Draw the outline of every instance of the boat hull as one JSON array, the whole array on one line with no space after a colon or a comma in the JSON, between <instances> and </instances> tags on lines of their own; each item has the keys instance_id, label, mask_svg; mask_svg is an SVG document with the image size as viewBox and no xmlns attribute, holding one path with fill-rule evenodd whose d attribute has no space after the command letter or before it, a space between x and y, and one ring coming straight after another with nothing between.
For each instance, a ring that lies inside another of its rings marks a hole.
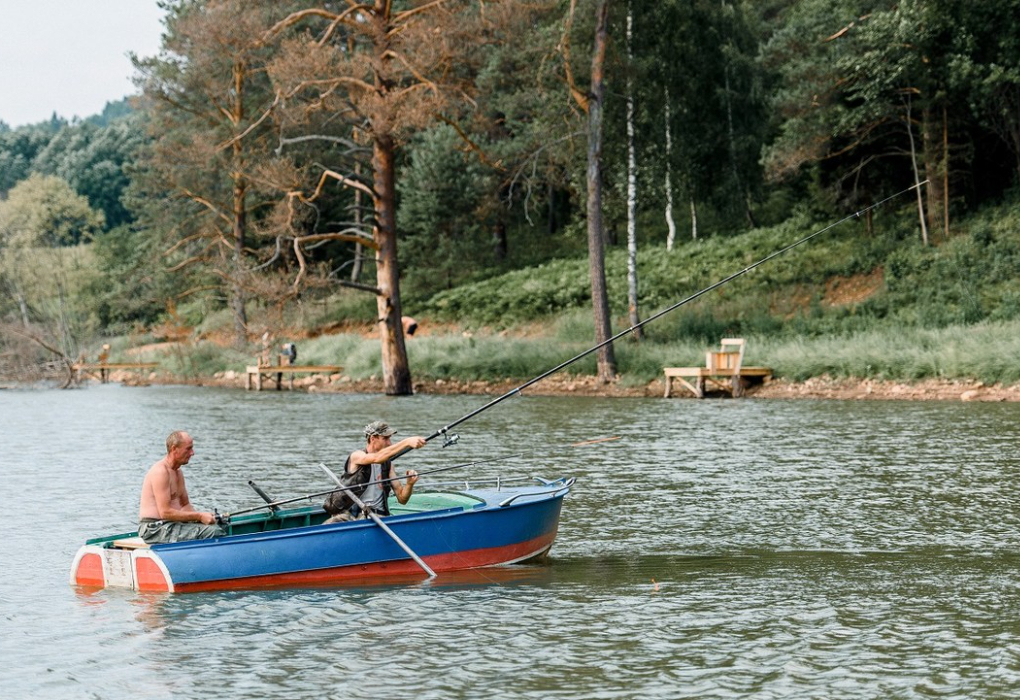
<instances>
[{"instance_id":1,"label":"boat hull","mask_svg":"<svg viewBox=\"0 0 1020 700\"><path fill-rule=\"evenodd\" d=\"M94 587L124 587L144 591L192 592L276 586L318 585L366 578L424 576L423 570L371 519L325 525L314 524L202 540L133 548L118 546L125 536L89 542L78 551L71 570L71 584ZM573 482L562 480L536 488L464 491L474 499L475 506L404 514L385 518L386 525L437 573L516 563L540 557L549 551L556 537L563 499Z\"/></svg>"}]
</instances>

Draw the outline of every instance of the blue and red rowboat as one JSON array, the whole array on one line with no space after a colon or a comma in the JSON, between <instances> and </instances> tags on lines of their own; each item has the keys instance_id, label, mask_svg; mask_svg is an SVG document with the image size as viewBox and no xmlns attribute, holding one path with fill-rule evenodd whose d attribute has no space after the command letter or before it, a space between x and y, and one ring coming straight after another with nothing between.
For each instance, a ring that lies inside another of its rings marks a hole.
<instances>
[{"instance_id":1,"label":"blue and red rowboat","mask_svg":"<svg viewBox=\"0 0 1020 700\"><path fill-rule=\"evenodd\" d=\"M328 516L321 507L306 507L235 517L229 525L228 535L213 539L147 546L133 532L89 540L78 550L71 568L70 584L88 587L123 587L143 591L191 592L275 586L314 585L377 577L421 577L424 571L371 519L322 525ZM390 499L392 515L383 521L437 573L524 562L546 555L557 534L562 502L575 480L571 478L513 487L498 483L489 488L417 493L403 506Z\"/></svg>"}]
</instances>

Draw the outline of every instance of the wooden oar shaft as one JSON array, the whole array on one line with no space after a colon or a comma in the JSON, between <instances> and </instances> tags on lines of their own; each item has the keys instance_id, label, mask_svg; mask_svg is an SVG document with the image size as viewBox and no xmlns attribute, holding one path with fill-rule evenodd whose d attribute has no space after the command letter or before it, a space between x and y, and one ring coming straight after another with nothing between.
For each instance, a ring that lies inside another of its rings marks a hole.
<instances>
[{"instance_id":1,"label":"wooden oar shaft","mask_svg":"<svg viewBox=\"0 0 1020 700\"><path fill-rule=\"evenodd\" d=\"M332 489L276 501L236 511L232 513L224 514L226 518L258 511L276 506L287 505L306 500L326 496L341 491L349 491L348 486ZM484 460L480 460L423 471L417 475L422 476L465 467L505 460L521 456L518 454ZM364 485L381 484L404 478L405 477L392 477L373 482L369 482Z\"/></svg>"},{"instance_id":2,"label":"wooden oar shaft","mask_svg":"<svg viewBox=\"0 0 1020 700\"><path fill-rule=\"evenodd\" d=\"M435 578L437 575L390 527L383 522L381 518L366 505L354 491L344 486L339 478L324 464L320 463L320 468L339 486L347 488L347 493L358 506L399 546L427 573L430 578Z\"/></svg>"}]
</instances>

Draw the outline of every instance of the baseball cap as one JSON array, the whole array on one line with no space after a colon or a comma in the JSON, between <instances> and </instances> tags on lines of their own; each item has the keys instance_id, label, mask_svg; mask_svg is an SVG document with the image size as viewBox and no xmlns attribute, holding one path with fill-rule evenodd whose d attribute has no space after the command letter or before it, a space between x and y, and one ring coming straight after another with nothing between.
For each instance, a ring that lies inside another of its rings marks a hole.
<instances>
[{"instance_id":1,"label":"baseball cap","mask_svg":"<svg viewBox=\"0 0 1020 700\"><path fill-rule=\"evenodd\" d=\"M397 431L389 426L385 421L374 421L365 426L364 430L366 437L379 436L388 437L394 435Z\"/></svg>"}]
</instances>

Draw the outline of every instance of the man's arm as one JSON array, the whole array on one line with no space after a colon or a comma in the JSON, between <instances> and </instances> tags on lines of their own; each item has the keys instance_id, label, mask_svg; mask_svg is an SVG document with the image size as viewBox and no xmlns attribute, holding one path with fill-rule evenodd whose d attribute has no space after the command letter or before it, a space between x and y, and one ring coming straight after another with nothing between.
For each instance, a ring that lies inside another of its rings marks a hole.
<instances>
[{"instance_id":1,"label":"man's arm","mask_svg":"<svg viewBox=\"0 0 1020 700\"><path fill-rule=\"evenodd\" d=\"M373 453L368 453L362 450L357 450L351 454L348 472L353 473L359 467L366 464L380 464L389 461L396 456L407 450L421 448L427 443L423 436L412 436L393 444Z\"/></svg>"},{"instance_id":2,"label":"man's arm","mask_svg":"<svg viewBox=\"0 0 1020 700\"><path fill-rule=\"evenodd\" d=\"M419 478L416 471L408 469L405 475L406 479L403 483L400 481L395 469L391 467L388 477L392 479L390 483L396 497L400 504L406 504L412 494L414 485Z\"/></svg>"}]
</instances>

